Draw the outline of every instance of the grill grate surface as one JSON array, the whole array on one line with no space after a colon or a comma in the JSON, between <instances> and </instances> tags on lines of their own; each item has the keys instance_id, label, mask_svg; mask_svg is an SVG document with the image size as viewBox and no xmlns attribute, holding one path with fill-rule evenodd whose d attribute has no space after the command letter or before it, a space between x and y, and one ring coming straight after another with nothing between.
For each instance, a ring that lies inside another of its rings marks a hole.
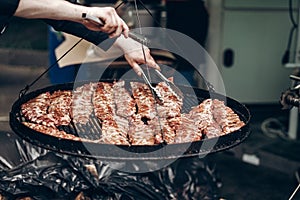
<instances>
[{"instance_id":1,"label":"grill grate surface","mask_svg":"<svg viewBox=\"0 0 300 200\"><path fill-rule=\"evenodd\" d=\"M101 121L96 117L94 113L90 116L88 123L84 125L79 123L75 123L71 122L69 126L63 126L57 127L61 130L65 131L65 132L85 139L96 140L100 139L101 137L102 130ZM191 109L193 106L197 106L200 102L204 100L196 97L192 95L187 94L184 98L182 109L182 113L188 113ZM21 119L25 120L24 118Z\"/></svg>"},{"instance_id":2,"label":"grill grate surface","mask_svg":"<svg viewBox=\"0 0 300 200\"><path fill-rule=\"evenodd\" d=\"M99 120L94 116L92 116L87 123L88 124L83 125L78 123L72 123L72 125L70 126L74 127L70 133L82 138L94 140L97 140L101 138L102 129L101 128L101 124Z\"/></svg>"}]
</instances>

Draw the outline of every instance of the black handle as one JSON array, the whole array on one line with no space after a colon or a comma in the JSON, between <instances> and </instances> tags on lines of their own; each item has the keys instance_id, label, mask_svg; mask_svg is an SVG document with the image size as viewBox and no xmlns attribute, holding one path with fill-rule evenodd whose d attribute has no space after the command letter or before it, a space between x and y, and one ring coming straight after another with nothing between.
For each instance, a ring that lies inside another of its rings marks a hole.
<instances>
[{"instance_id":1,"label":"black handle","mask_svg":"<svg viewBox=\"0 0 300 200\"><path fill-rule=\"evenodd\" d=\"M234 64L234 51L231 49L226 49L223 54L223 65L228 68L232 67Z\"/></svg>"}]
</instances>

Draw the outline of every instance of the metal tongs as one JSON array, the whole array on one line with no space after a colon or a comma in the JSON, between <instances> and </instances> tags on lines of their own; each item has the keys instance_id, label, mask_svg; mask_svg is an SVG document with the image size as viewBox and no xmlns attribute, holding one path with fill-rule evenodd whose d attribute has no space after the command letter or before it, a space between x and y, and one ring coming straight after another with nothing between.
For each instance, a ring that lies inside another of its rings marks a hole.
<instances>
[{"instance_id":1,"label":"metal tongs","mask_svg":"<svg viewBox=\"0 0 300 200\"><path fill-rule=\"evenodd\" d=\"M171 91L177 98L182 99L183 99L183 94L181 90L171 81L162 74L159 70L155 69L154 71L163 82L165 82L170 89ZM163 101L162 97L156 88L152 86L152 85L147 77L143 71L142 69L141 72L142 77L146 83L150 88L153 92L154 96L161 101Z\"/></svg>"},{"instance_id":2,"label":"metal tongs","mask_svg":"<svg viewBox=\"0 0 300 200\"><path fill-rule=\"evenodd\" d=\"M174 94L176 96L181 99L183 99L183 94L181 90L170 80L163 75L159 70L156 69L154 70L159 77L165 82Z\"/></svg>"},{"instance_id":3,"label":"metal tongs","mask_svg":"<svg viewBox=\"0 0 300 200\"><path fill-rule=\"evenodd\" d=\"M176 96L181 99L183 98L183 94L179 88L171 81L164 76L160 71L155 69L156 74L165 82L174 94ZM139 34L129 31L129 37L138 42L142 44L147 46L149 43L149 39ZM142 77L146 83L150 88L153 92L155 96L156 97L161 101L162 101L162 97L159 94L155 87L153 87L149 80L143 71L142 69L141 71ZM90 21L97 25L102 26L103 26L103 22L98 18L94 16L90 15L86 13L82 13L82 18Z\"/></svg>"},{"instance_id":4,"label":"metal tongs","mask_svg":"<svg viewBox=\"0 0 300 200\"><path fill-rule=\"evenodd\" d=\"M143 44L144 45L148 46L150 42L149 39L141 35L131 31L130 30L128 34L129 36L129 37L138 42ZM99 18L92 15L90 15L86 13L82 13L82 18L85 20L87 20L97 25L98 26L103 26L104 24Z\"/></svg>"},{"instance_id":5,"label":"metal tongs","mask_svg":"<svg viewBox=\"0 0 300 200\"><path fill-rule=\"evenodd\" d=\"M148 86L152 92L152 95L153 93L155 99L158 100L160 101L158 102L163 102L162 96L160 94L156 88L152 86L152 85L146 75L142 69L141 71L141 75L143 79Z\"/></svg>"}]
</instances>

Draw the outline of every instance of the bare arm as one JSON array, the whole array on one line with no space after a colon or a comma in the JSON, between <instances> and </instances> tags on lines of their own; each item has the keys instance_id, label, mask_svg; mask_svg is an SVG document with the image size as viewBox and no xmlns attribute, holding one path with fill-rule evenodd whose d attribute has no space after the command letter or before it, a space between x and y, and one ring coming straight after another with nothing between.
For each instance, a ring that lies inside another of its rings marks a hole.
<instances>
[{"instance_id":1,"label":"bare arm","mask_svg":"<svg viewBox=\"0 0 300 200\"><path fill-rule=\"evenodd\" d=\"M125 22L119 17L114 8L110 7L89 7L73 4L67 1L63 0L20 0L19 5L15 13L15 16L26 18L37 19L37 18L44 19L62 20L71 21L83 24L89 29L95 31L101 31L109 34L110 37L116 37L123 33L127 38L129 29ZM100 18L104 22L104 26L98 26L88 21L82 19L82 13L87 13L94 16Z\"/></svg>"},{"instance_id":2,"label":"bare arm","mask_svg":"<svg viewBox=\"0 0 300 200\"><path fill-rule=\"evenodd\" d=\"M160 68L156 63L153 58L150 54L150 50L145 46L143 46L139 43L129 38L128 37L129 28L123 20L119 17L114 8L110 7L89 7L73 4L67 1L63 0L20 0L19 5L15 13L15 16L34 19L35 18L46 19L50 19L58 21L71 21L83 24L87 28L93 31L101 31L109 34L110 37L117 37L115 42L116 46L123 50L126 59L128 63L132 66L136 73L140 74L140 64L146 64L151 67L158 69ZM104 26L98 26L91 22L86 20L82 20L82 13L86 13L92 16L97 17L104 22ZM72 28L68 29L71 30Z\"/></svg>"}]
</instances>

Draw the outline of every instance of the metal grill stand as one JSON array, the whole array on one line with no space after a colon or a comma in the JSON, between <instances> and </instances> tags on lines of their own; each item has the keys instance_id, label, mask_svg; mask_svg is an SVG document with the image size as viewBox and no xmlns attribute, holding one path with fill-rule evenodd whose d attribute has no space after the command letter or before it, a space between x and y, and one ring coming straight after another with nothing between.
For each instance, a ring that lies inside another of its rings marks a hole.
<instances>
[{"instance_id":1,"label":"metal grill stand","mask_svg":"<svg viewBox=\"0 0 300 200\"><path fill-rule=\"evenodd\" d=\"M299 74L300 66L300 29L299 25L300 19L300 1L298 0L297 3L297 17L296 34L297 32L296 40L295 55L294 59L294 63L287 63L285 66L285 67L290 68L294 68L296 73L298 72ZM288 137L291 139L297 139L298 127L299 108L295 107L292 107L290 111L289 121L288 130ZM291 86L292 88L296 86L297 81L293 80L292 81Z\"/></svg>"}]
</instances>

